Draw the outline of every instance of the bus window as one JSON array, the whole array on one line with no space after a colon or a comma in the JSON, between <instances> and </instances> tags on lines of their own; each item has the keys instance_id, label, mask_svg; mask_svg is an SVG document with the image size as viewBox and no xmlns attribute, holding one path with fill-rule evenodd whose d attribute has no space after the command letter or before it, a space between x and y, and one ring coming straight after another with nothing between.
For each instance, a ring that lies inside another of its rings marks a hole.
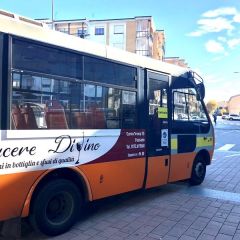
<instances>
[{"instance_id":1,"label":"bus window","mask_svg":"<svg viewBox=\"0 0 240 240\"><path fill-rule=\"evenodd\" d=\"M87 80L98 82L102 82L122 86L134 88L136 88L136 79L135 81L136 73L136 69L132 67L126 66L119 64L91 57L86 57L85 55L84 60L84 79Z\"/></svg>"},{"instance_id":2,"label":"bus window","mask_svg":"<svg viewBox=\"0 0 240 240\"><path fill-rule=\"evenodd\" d=\"M12 77L12 100L11 129L44 129L48 128L53 129L57 128L88 129L101 129L108 128L112 129L119 128L136 128L136 92L123 90L115 88L107 87L91 84L85 84L77 82L68 81L61 79L46 77L29 73L25 73L13 72ZM53 119L53 108L49 108L49 102L54 102L56 115ZM21 123L25 120L21 120L23 112L28 124ZM55 118L58 118L58 124ZM17 124L20 120L21 124Z\"/></svg>"},{"instance_id":3,"label":"bus window","mask_svg":"<svg viewBox=\"0 0 240 240\"><path fill-rule=\"evenodd\" d=\"M148 90L149 97L149 153L150 156L154 156L168 154L168 140L166 136L166 142L163 142L163 136L162 138L163 131L168 132L168 115L167 100L168 82L149 78L149 92Z\"/></svg>"},{"instance_id":4,"label":"bus window","mask_svg":"<svg viewBox=\"0 0 240 240\"><path fill-rule=\"evenodd\" d=\"M173 122L173 131L180 131L180 129L184 129L181 131L190 131L191 133L206 132L208 131L209 127L208 121L206 113L203 108L202 102L198 100L197 99L197 94L195 89L193 88L184 88L186 89L181 89L173 90L173 112L172 116ZM194 123L198 123L199 124L194 124Z\"/></svg>"},{"instance_id":5,"label":"bus window","mask_svg":"<svg viewBox=\"0 0 240 240\"><path fill-rule=\"evenodd\" d=\"M70 101L70 82L63 80L56 79L33 74L29 73L12 72L12 96L11 100L12 104L11 121L11 128L16 129L31 129L42 128L40 129L49 128L58 128L53 124L57 124L57 121L52 121L46 121L46 115L50 115L49 110L48 103L52 101L58 101L62 107L58 109L60 112L58 117L63 116L67 119L67 114L69 113ZM21 124L19 126L18 121L22 121L23 115L26 123L25 125ZM65 128L68 125L64 124ZM63 126L62 124L57 126Z\"/></svg>"},{"instance_id":6,"label":"bus window","mask_svg":"<svg viewBox=\"0 0 240 240\"><path fill-rule=\"evenodd\" d=\"M41 73L50 74L57 76L71 77L73 78L82 79L82 73L83 75L82 66L83 66L82 61L82 55L77 54L57 49L40 45L32 42L24 41L16 39L13 39L13 63L12 61L13 68Z\"/></svg>"},{"instance_id":7,"label":"bus window","mask_svg":"<svg viewBox=\"0 0 240 240\"><path fill-rule=\"evenodd\" d=\"M124 90L123 92L122 90L122 127L125 128L136 128L136 92L128 91Z\"/></svg>"},{"instance_id":8,"label":"bus window","mask_svg":"<svg viewBox=\"0 0 240 240\"><path fill-rule=\"evenodd\" d=\"M33 115L30 119L37 123L28 125L16 124L17 119L21 117L18 113L11 117L11 127L16 129L49 128L96 129L113 128L136 128L136 72L136 68L93 57L89 57L59 49L48 47L32 42L25 41L17 39L13 39L12 64L12 95L11 102L15 112L19 107L20 114L27 107ZM54 127L54 121L49 122L49 116L46 120L46 115L54 115L45 110L50 110L47 105L49 101L59 102L53 106L58 106L60 124ZM121 86L128 88L133 90L122 90ZM114 87L108 86L103 86L100 84L107 85L114 84ZM84 83L79 81L84 79Z\"/></svg>"}]
</instances>

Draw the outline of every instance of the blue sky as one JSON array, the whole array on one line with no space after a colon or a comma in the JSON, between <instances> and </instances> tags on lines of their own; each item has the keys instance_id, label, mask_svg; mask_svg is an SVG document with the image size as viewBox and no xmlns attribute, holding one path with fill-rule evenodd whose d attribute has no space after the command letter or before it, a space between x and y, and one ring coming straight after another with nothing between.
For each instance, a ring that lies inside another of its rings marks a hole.
<instances>
[{"instance_id":1,"label":"blue sky","mask_svg":"<svg viewBox=\"0 0 240 240\"><path fill-rule=\"evenodd\" d=\"M166 56L184 58L191 68L199 73L204 78L206 87L206 102L210 99L223 100L228 100L230 96L240 94L240 0L163 0L114 0L84 0L54 0L54 18L59 20L62 19L75 19L79 18L98 19L102 19L121 18L139 16L153 16L154 21L157 29L164 29L166 37ZM15 13L32 18L51 18L51 0L0 0L0 9L6 10Z\"/></svg>"}]
</instances>

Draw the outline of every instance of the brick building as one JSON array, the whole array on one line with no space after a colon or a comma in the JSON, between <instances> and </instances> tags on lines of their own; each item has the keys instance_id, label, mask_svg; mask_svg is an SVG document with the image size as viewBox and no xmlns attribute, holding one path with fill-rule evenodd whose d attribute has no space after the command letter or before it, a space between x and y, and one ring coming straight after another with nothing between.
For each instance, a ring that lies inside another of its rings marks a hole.
<instances>
[{"instance_id":1,"label":"brick building","mask_svg":"<svg viewBox=\"0 0 240 240\"><path fill-rule=\"evenodd\" d=\"M145 56L151 57L155 59L163 60L165 56L165 35L163 30L156 30L152 16L139 16L132 18L109 19L97 20L78 19L68 20L55 20L53 24L50 20L46 19L38 19L41 21L47 23L49 27L62 32L79 37L84 38L115 47Z\"/></svg>"},{"instance_id":2,"label":"brick building","mask_svg":"<svg viewBox=\"0 0 240 240\"><path fill-rule=\"evenodd\" d=\"M228 109L229 113L234 114L240 114L240 94L230 97L229 101L228 102Z\"/></svg>"},{"instance_id":3,"label":"brick building","mask_svg":"<svg viewBox=\"0 0 240 240\"><path fill-rule=\"evenodd\" d=\"M188 67L188 66L187 62L183 59L178 57L166 57L162 60L165 62L177 65L183 67Z\"/></svg>"}]
</instances>

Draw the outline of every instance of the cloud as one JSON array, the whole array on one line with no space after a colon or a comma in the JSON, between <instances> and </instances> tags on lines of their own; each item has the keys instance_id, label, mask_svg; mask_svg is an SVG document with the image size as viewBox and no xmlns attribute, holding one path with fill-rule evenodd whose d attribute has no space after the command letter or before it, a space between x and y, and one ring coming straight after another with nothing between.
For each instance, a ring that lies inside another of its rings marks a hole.
<instances>
[{"instance_id":1,"label":"cloud","mask_svg":"<svg viewBox=\"0 0 240 240\"><path fill-rule=\"evenodd\" d=\"M199 28L207 33L208 32L219 32L223 30L233 30L234 28L234 27L228 19L220 17L212 19L201 19L197 22L200 26Z\"/></svg>"},{"instance_id":2,"label":"cloud","mask_svg":"<svg viewBox=\"0 0 240 240\"><path fill-rule=\"evenodd\" d=\"M219 36L217 39L222 42L227 42L227 39L225 37Z\"/></svg>"},{"instance_id":3,"label":"cloud","mask_svg":"<svg viewBox=\"0 0 240 240\"><path fill-rule=\"evenodd\" d=\"M214 40L209 40L205 45L207 51L211 53L224 53L225 51L225 50L222 44Z\"/></svg>"},{"instance_id":4,"label":"cloud","mask_svg":"<svg viewBox=\"0 0 240 240\"><path fill-rule=\"evenodd\" d=\"M198 30L187 34L187 36L198 37L203 35L204 33L205 35L205 32L201 30Z\"/></svg>"},{"instance_id":5,"label":"cloud","mask_svg":"<svg viewBox=\"0 0 240 240\"><path fill-rule=\"evenodd\" d=\"M240 23L240 14L236 14L233 18L233 21L237 23Z\"/></svg>"},{"instance_id":6,"label":"cloud","mask_svg":"<svg viewBox=\"0 0 240 240\"><path fill-rule=\"evenodd\" d=\"M237 46L240 45L240 38L235 38L230 40L227 42L227 43L229 47L229 48L233 49Z\"/></svg>"},{"instance_id":7,"label":"cloud","mask_svg":"<svg viewBox=\"0 0 240 240\"><path fill-rule=\"evenodd\" d=\"M226 30L229 32L231 32L234 28L233 24L232 26L232 21L228 20L227 18L219 17L217 18L206 18L198 20L197 24L199 25L197 30L192 32L188 34L188 36L197 37L201 36L208 33L216 32L220 32Z\"/></svg>"},{"instance_id":8,"label":"cloud","mask_svg":"<svg viewBox=\"0 0 240 240\"><path fill-rule=\"evenodd\" d=\"M216 62L221 60L225 57L223 56L216 56L218 57L213 57L215 58L211 59L212 62Z\"/></svg>"},{"instance_id":9,"label":"cloud","mask_svg":"<svg viewBox=\"0 0 240 240\"><path fill-rule=\"evenodd\" d=\"M211 18L216 17L223 16L232 15L236 15L237 13L237 9L233 7L228 7L224 8L220 8L213 10L208 11L202 14L203 17Z\"/></svg>"},{"instance_id":10,"label":"cloud","mask_svg":"<svg viewBox=\"0 0 240 240\"><path fill-rule=\"evenodd\" d=\"M208 33L215 33L223 31L227 31L227 35L231 35L237 23L240 23L240 12L234 7L226 7L224 8L219 8L205 12L201 15L201 18L197 21L198 27L196 30L191 32L186 35L188 36L195 37L199 37Z\"/></svg>"}]
</instances>

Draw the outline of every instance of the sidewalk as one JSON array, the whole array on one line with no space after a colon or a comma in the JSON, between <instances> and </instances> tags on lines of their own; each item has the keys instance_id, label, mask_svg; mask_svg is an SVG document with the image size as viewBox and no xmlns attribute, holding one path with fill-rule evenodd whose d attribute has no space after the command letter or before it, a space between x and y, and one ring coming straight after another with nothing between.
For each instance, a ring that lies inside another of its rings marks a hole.
<instances>
[{"instance_id":1,"label":"sidewalk","mask_svg":"<svg viewBox=\"0 0 240 240\"><path fill-rule=\"evenodd\" d=\"M167 186L157 190L128 194L118 198L105 201L98 203L97 209L85 220L76 224L72 230L67 233L57 237L51 238L37 236L33 233L22 239L47 239L70 240L83 240L87 239L96 240L103 240L107 239L116 240L125 239L164 240L191 240L195 239L208 240L213 239L222 240L229 239L240 240L240 203L220 200L212 198L196 196L172 191L172 187Z\"/></svg>"},{"instance_id":2,"label":"sidewalk","mask_svg":"<svg viewBox=\"0 0 240 240\"><path fill-rule=\"evenodd\" d=\"M32 239L37 240L41 239L72 240L120 240L124 239L131 240L178 240L192 240L196 239L201 240L240 240L240 193L240 157L226 157L222 152L215 153L213 164L208 167L206 179L202 185L197 187L189 187L187 183L170 184L159 188L146 191L141 191L127 194L99 201L91 205L93 209L83 220L79 222L68 232L60 236L49 238L45 236L41 236L31 231L27 231L21 239L26 240Z\"/></svg>"}]
</instances>

